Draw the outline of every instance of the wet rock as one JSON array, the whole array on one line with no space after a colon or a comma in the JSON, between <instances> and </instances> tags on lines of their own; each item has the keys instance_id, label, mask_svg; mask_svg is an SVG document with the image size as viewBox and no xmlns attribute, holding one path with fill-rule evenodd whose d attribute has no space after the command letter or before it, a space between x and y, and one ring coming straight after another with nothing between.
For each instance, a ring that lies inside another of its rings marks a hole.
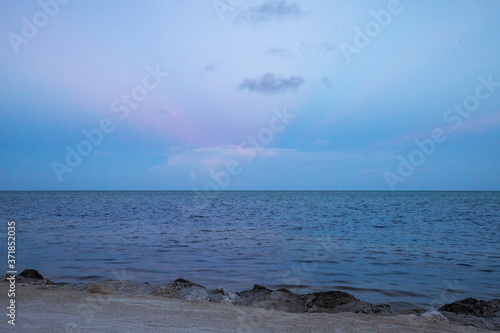
<instances>
[{"instance_id":1,"label":"wet rock","mask_svg":"<svg viewBox=\"0 0 500 333\"><path fill-rule=\"evenodd\" d=\"M277 310L288 312L304 312L305 310L304 301L300 299L300 296L285 289L281 289L273 291L265 287L259 285L255 285L252 290L244 291L236 294L241 298L233 303L235 304Z\"/></svg>"},{"instance_id":2,"label":"wet rock","mask_svg":"<svg viewBox=\"0 0 500 333\"><path fill-rule=\"evenodd\" d=\"M424 319L429 322L447 322L449 321L448 318L438 311L431 310L422 314L420 317Z\"/></svg>"},{"instance_id":3,"label":"wet rock","mask_svg":"<svg viewBox=\"0 0 500 333\"><path fill-rule=\"evenodd\" d=\"M442 306L438 311L444 311L453 313L458 314L471 315L479 317L487 318L491 316L500 311L500 299L493 299L489 301L478 300L474 298L466 298L466 299Z\"/></svg>"},{"instance_id":4,"label":"wet rock","mask_svg":"<svg viewBox=\"0 0 500 333\"><path fill-rule=\"evenodd\" d=\"M263 286L256 284L255 284L252 290L255 291L273 291Z\"/></svg>"},{"instance_id":5,"label":"wet rock","mask_svg":"<svg viewBox=\"0 0 500 333\"><path fill-rule=\"evenodd\" d=\"M241 302L246 304L243 305L249 305L253 303L255 302L253 301L260 301L264 300L267 296L271 294L272 292L271 290L265 287L255 284L252 290L243 291L236 294L243 300Z\"/></svg>"},{"instance_id":6,"label":"wet rock","mask_svg":"<svg viewBox=\"0 0 500 333\"><path fill-rule=\"evenodd\" d=\"M164 295L173 293L184 289L193 287L197 287L205 289L203 286L197 284L181 278L178 279L173 282L175 283L170 283L157 289L152 293L155 294L160 294Z\"/></svg>"},{"instance_id":7,"label":"wet rock","mask_svg":"<svg viewBox=\"0 0 500 333\"><path fill-rule=\"evenodd\" d=\"M43 286L48 285L53 285L53 282L43 277L38 271L31 269L25 269L23 272L15 276L15 281L18 282L27 284L32 285L39 285ZM12 274L6 274L1 277L0 282L7 282L11 281Z\"/></svg>"},{"instance_id":8,"label":"wet rock","mask_svg":"<svg viewBox=\"0 0 500 333\"><path fill-rule=\"evenodd\" d=\"M306 307L304 301L299 297L301 296L296 294L288 291L277 290L272 292L262 301L257 304L258 307L269 309L273 309L281 311L297 313L306 311Z\"/></svg>"},{"instance_id":9,"label":"wet rock","mask_svg":"<svg viewBox=\"0 0 500 333\"><path fill-rule=\"evenodd\" d=\"M193 286L191 287L186 287L182 289L168 293L161 294L162 293L155 293L165 297L177 299L205 299L205 294L207 294L208 295L205 289L205 288L197 286Z\"/></svg>"},{"instance_id":10,"label":"wet rock","mask_svg":"<svg viewBox=\"0 0 500 333\"><path fill-rule=\"evenodd\" d=\"M285 288L281 288L276 290L277 291L279 291L291 293L292 292Z\"/></svg>"},{"instance_id":11,"label":"wet rock","mask_svg":"<svg viewBox=\"0 0 500 333\"><path fill-rule=\"evenodd\" d=\"M242 299L234 303L240 305L252 306L256 307L297 313L304 312L329 312L338 307L357 300L355 297L345 292L337 291L322 292L302 295L296 294L286 289L271 290L265 287L259 285L255 285L252 290L244 291L236 294ZM365 310L367 313L386 312L385 306L377 306L367 303L363 303L364 308L369 310ZM347 308L343 311L348 311L353 312L351 308ZM358 306L357 310L360 311L361 306Z\"/></svg>"},{"instance_id":12,"label":"wet rock","mask_svg":"<svg viewBox=\"0 0 500 333\"><path fill-rule=\"evenodd\" d=\"M182 297L182 299L187 300L200 300L209 301L210 299L210 297L207 292L203 289L199 289L191 291Z\"/></svg>"},{"instance_id":13,"label":"wet rock","mask_svg":"<svg viewBox=\"0 0 500 333\"><path fill-rule=\"evenodd\" d=\"M329 291L327 292L321 292L302 295L300 297L304 302L308 312L332 312L332 310L340 306L345 305L349 303L357 300L354 296L348 293L340 291Z\"/></svg>"},{"instance_id":14,"label":"wet rock","mask_svg":"<svg viewBox=\"0 0 500 333\"><path fill-rule=\"evenodd\" d=\"M45 279L39 280L37 280L37 282L35 284L43 286L50 285L55 285L53 284L55 283L50 280L43 278Z\"/></svg>"},{"instance_id":15,"label":"wet rock","mask_svg":"<svg viewBox=\"0 0 500 333\"><path fill-rule=\"evenodd\" d=\"M229 304L233 304L241 298L233 291L229 289L221 287L216 288L218 289L213 290L210 294L211 301L218 303Z\"/></svg>"},{"instance_id":16,"label":"wet rock","mask_svg":"<svg viewBox=\"0 0 500 333\"><path fill-rule=\"evenodd\" d=\"M388 304L373 304L362 301L356 300L346 304L335 307L332 312L334 313L347 312L368 314L377 315L392 315L395 313Z\"/></svg>"},{"instance_id":17,"label":"wet rock","mask_svg":"<svg viewBox=\"0 0 500 333\"><path fill-rule=\"evenodd\" d=\"M160 295L165 297L177 299L194 300L210 300L210 297L206 291L205 287L181 278L176 280L172 283L168 284L157 289L151 294L156 295Z\"/></svg>"},{"instance_id":18,"label":"wet rock","mask_svg":"<svg viewBox=\"0 0 500 333\"><path fill-rule=\"evenodd\" d=\"M19 276L24 278L31 279L39 280L43 280L44 278L37 270L31 269L25 269L21 274L20 272Z\"/></svg>"}]
</instances>

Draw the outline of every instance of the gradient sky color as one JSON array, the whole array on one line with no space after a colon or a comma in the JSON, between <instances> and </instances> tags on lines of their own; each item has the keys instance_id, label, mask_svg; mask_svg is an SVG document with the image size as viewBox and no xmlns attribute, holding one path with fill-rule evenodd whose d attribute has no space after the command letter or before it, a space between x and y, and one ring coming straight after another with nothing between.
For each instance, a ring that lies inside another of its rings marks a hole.
<instances>
[{"instance_id":1,"label":"gradient sky color","mask_svg":"<svg viewBox=\"0 0 500 333\"><path fill-rule=\"evenodd\" d=\"M495 0L475 1L329 1L325 0L291 1L226 0L180 1L42 1L0 2L0 190L191 190L195 189L254 190L500 190L500 2ZM104 134L77 166L71 168L65 160L69 149L77 151L79 143L86 139L82 131L96 129L105 118L112 122L113 131ZM432 149L421 149L415 141L428 143L437 128L444 131ZM57 176L54 161L72 170ZM464 103L474 111L454 111L454 105ZM155 72L169 72L155 80ZM131 93L139 99L125 101ZM295 115L280 121L284 113Z\"/></svg>"}]
</instances>

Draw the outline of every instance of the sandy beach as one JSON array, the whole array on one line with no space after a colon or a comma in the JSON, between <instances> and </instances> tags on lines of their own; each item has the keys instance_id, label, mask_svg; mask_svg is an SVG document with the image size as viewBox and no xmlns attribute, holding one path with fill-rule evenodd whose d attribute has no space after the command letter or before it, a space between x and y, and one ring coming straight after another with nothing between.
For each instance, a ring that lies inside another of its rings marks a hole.
<instances>
[{"instance_id":1,"label":"sandy beach","mask_svg":"<svg viewBox=\"0 0 500 333\"><path fill-rule=\"evenodd\" d=\"M328 314L324 313L293 313L242 306L215 303L197 300L193 301L174 299L149 295L113 294L92 293L87 290L66 290L49 285L31 285L18 282L16 297L16 327L8 325L5 317L2 326L2 332L382 332L492 332L472 327L459 326L445 322L432 322L415 314L409 315L383 316L349 313ZM1 294L6 294L9 284L1 283Z\"/></svg>"}]
</instances>

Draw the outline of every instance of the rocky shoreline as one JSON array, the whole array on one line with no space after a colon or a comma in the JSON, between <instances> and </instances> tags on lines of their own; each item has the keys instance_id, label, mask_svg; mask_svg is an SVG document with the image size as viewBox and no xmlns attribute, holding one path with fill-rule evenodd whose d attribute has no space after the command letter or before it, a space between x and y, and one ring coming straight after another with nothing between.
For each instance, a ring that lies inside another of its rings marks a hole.
<instances>
[{"instance_id":1,"label":"rocky shoreline","mask_svg":"<svg viewBox=\"0 0 500 333\"><path fill-rule=\"evenodd\" d=\"M154 284L131 281L107 280L97 283L55 283L43 277L38 271L31 269L26 269L16 277L16 283L35 285L42 289L56 289L81 291L93 294L104 295L150 295L175 299L193 300L252 307L294 313L340 313L345 312L366 314L380 316L406 315L411 314L430 322L447 322L454 325L467 326L473 326L481 329L496 330L500 331L500 299L494 299L486 301L469 298L442 306L438 311L428 311L421 309L399 311L386 304L374 304L365 302L346 292L338 291L317 292L306 294L297 294L285 289L272 290L260 285L256 285L250 290L238 292L222 287L210 290L198 284L180 278L171 283L159 284ZM7 282L7 274L1 282Z\"/></svg>"}]
</instances>

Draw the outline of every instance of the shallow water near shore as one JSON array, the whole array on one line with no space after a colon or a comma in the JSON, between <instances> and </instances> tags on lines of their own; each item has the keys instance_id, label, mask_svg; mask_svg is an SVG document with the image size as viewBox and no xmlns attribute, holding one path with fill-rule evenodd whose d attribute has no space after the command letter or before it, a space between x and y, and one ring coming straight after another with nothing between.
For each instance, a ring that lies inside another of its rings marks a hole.
<instances>
[{"instance_id":1,"label":"shallow water near shore","mask_svg":"<svg viewBox=\"0 0 500 333\"><path fill-rule=\"evenodd\" d=\"M17 231L17 269L34 268L55 282L92 282L110 278L155 282L170 282L180 277L211 287L223 286L239 291L251 288L256 283L275 289L283 287L299 293L332 290L348 291L360 299L374 303L410 304L426 308L435 307L467 297L486 299L500 297L500 192L257 192L0 192L0 204L3 220L15 220Z\"/></svg>"}]
</instances>

